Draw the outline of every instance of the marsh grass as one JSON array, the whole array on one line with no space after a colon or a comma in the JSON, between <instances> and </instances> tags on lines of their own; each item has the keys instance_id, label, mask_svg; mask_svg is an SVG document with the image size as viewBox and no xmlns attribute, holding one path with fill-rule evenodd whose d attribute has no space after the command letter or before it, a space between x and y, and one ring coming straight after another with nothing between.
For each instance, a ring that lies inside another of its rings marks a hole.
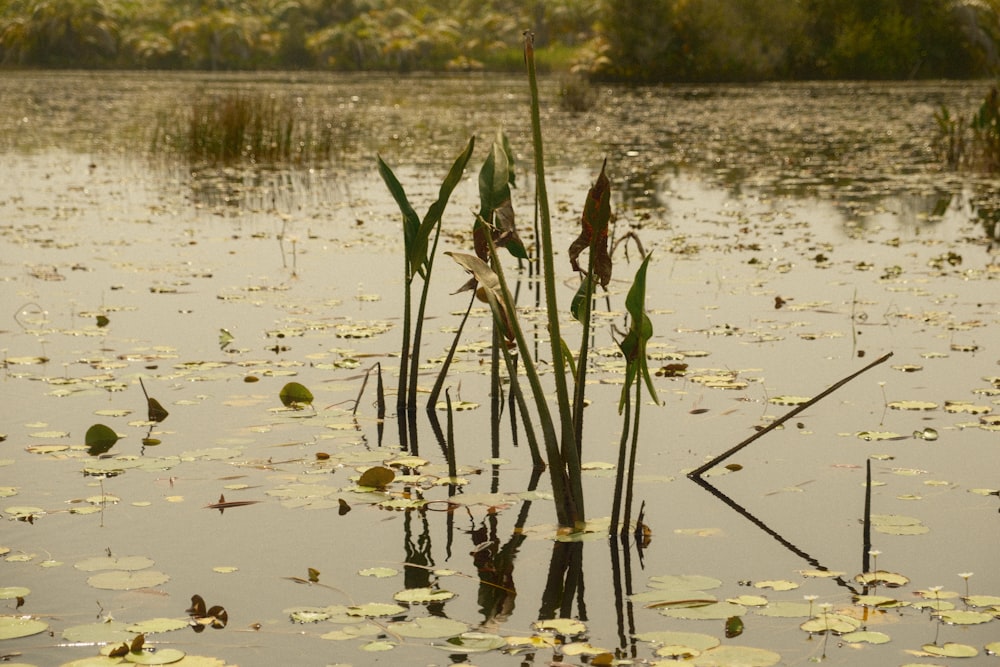
<instances>
[{"instance_id":1,"label":"marsh grass","mask_svg":"<svg viewBox=\"0 0 1000 667\"><path fill-rule=\"evenodd\" d=\"M967 120L959 114L953 114L949 108L942 106L935 114L934 118L937 125L938 133L935 139L935 145L942 161L951 169L967 169L989 173L997 173L1000 169L1000 92L995 84L984 98L978 110Z\"/></svg>"},{"instance_id":2,"label":"marsh grass","mask_svg":"<svg viewBox=\"0 0 1000 667\"><path fill-rule=\"evenodd\" d=\"M166 152L181 156L193 163L224 164L244 163L266 165L310 165L329 161L338 147L337 133L332 117L326 112L307 108L302 98L282 98L275 94L234 91L220 94L196 96L191 102L160 114L154 129L151 148L154 155Z\"/></svg>"}]
</instances>

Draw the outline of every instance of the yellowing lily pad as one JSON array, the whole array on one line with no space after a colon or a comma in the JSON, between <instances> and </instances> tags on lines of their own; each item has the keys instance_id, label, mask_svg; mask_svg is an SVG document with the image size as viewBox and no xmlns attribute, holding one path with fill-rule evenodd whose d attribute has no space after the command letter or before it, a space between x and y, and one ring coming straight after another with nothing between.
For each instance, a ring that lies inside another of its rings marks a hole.
<instances>
[{"instance_id":1,"label":"yellowing lily pad","mask_svg":"<svg viewBox=\"0 0 1000 667\"><path fill-rule=\"evenodd\" d=\"M939 406L937 403L929 401L909 400L904 400L900 401L893 401L888 403L888 407L895 410L920 411L928 411L937 409Z\"/></svg>"},{"instance_id":2,"label":"yellowing lily pad","mask_svg":"<svg viewBox=\"0 0 1000 667\"><path fill-rule=\"evenodd\" d=\"M368 604L349 606L347 610L348 615L355 616L375 617L396 615L405 612L406 608L399 605L386 603L366 603Z\"/></svg>"},{"instance_id":3,"label":"yellowing lily pad","mask_svg":"<svg viewBox=\"0 0 1000 667\"><path fill-rule=\"evenodd\" d=\"M586 630L586 626L583 622L573 619L562 618L558 619L552 619L536 621L533 625L534 628L544 631L549 630L561 635L569 636L583 634Z\"/></svg>"},{"instance_id":4,"label":"yellowing lily pad","mask_svg":"<svg viewBox=\"0 0 1000 667\"><path fill-rule=\"evenodd\" d=\"M425 604L435 602L439 602L451 599L455 594L450 591L430 588L413 588L397 592L393 597L396 601L411 604Z\"/></svg>"}]
</instances>

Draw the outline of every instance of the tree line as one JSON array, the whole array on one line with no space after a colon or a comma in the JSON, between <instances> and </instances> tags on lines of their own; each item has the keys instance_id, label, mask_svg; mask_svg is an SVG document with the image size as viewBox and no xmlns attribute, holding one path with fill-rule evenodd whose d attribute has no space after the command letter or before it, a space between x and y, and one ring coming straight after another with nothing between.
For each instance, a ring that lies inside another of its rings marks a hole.
<instances>
[{"instance_id":1,"label":"tree line","mask_svg":"<svg viewBox=\"0 0 1000 667\"><path fill-rule=\"evenodd\" d=\"M205 70L312 69L343 71L506 70L522 68L521 35L526 26L535 32L535 43L553 69L576 69L599 79L637 81L735 81L788 79L893 79L939 77L963 78L993 75L1000 65L1000 0L437 0L433 2L414 0L0 0L0 64L7 67L188 69Z\"/></svg>"}]
</instances>

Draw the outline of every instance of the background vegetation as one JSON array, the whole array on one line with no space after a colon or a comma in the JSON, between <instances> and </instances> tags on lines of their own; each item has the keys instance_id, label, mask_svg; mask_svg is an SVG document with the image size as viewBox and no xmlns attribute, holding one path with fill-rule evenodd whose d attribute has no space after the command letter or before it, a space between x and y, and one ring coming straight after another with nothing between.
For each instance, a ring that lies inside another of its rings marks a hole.
<instances>
[{"instance_id":1,"label":"background vegetation","mask_svg":"<svg viewBox=\"0 0 1000 667\"><path fill-rule=\"evenodd\" d=\"M0 64L10 67L194 69L209 70L284 69L379 70L514 69L523 67L520 34L528 26L536 33L536 45L546 48L543 64L558 69L576 68L598 78L638 81L732 81L782 79L977 77L995 74L1000 64L1000 0L434 0L19 0L0 0Z\"/></svg>"}]
</instances>

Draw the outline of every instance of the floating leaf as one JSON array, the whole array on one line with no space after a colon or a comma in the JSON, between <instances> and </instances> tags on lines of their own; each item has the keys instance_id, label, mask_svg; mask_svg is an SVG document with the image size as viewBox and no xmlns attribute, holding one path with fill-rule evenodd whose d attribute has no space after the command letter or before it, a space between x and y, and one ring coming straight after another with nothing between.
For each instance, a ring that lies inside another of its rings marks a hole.
<instances>
[{"instance_id":1,"label":"floating leaf","mask_svg":"<svg viewBox=\"0 0 1000 667\"><path fill-rule=\"evenodd\" d=\"M63 641L86 644L117 644L123 642L130 642L135 638L135 633L129 632L126 624L113 621L72 626L64 629L61 635Z\"/></svg>"},{"instance_id":2,"label":"floating leaf","mask_svg":"<svg viewBox=\"0 0 1000 667\"><path fill-rule=\"evenodd\" d=\"M822 613L801 624L800 628L805 631L814 634L821 634L829 632L835 634L843 634L857 630L861 625L861 620L841 614L831 613Z\"/></svg>"},{"instance_id":3,"label":"floating leaf","mask_svg":"<svg viewBox=\"0 0 1000 667\"><path fill-rule=\"evenodd\" d=\"M189 627L189 623L188 619L169 618L154 618L129 625L126 629L130 632L146 634L162 633L180 630Z\"/></svg>"},{"instance_id":4,"label":"floating leaf","mask_svg":"<svg viewBox=\"0 0 1000 667\"><path fill-rule=\"evenodd\" d=\"M722 581L713 577L701 575L662 575L650 577L649 586L658 589L697 591L714 589L722 585Z\"/></svg>"},{"instance_id":5,"label":"floating leaf","mask_svg":"<svg viewBox=\"0 0 1000 667\"><path fill-rule=\"evenodd\" d=\"M717 602L712 604L689 607L673 607L659 610L661 614L668 617L691 620L725 620L733 616L743 616L747 610L744 606L727 602Z\"/></svg>"},{"instance_id":6,"label":"floating leaf","mask_svg":"<svg viewBox=\"0 0 1000 667\"><path fill-rule=\"evenodd\" d=\"M94 575L88 578L87 583L94 588L109 590L133 590L143 588L150 588L160 585L169 581L170 577L162 572L151 570L143 570L138 572L120 571L110 571Z\"/></svg>"},{"instance_id":7,"label":"floating leaf","mask_svg":"<svg viewBox=\"0 0 1000 667\"><path fill-rule=\"evenodd\" d=\"M393 616L405 612L406 608L396 604L382 603L369 603L361 605L356 605L347 607L347 614L353 616L377 617L384 616Z\"/></svg>"},{"instance_id":8,"label":"floating leaf","mask_svg":"<svg viewBox=\"0 0 1000 667\"><path fill-rule=\"evenodd\" d=\"M45 631L49 628L48 624L40 620L29 617L21 616L0 616L0 640L15 639L38 634Z\"/></svg>"},{"instance_id":9,"label":"floating leaf","mask_svg":"<svg viewBox=\"0 0 1000 667\"><path fill-rule=\"evenodd\" d=\"M131 651L123 657L128 663L144 665L164 665L174 663L182 660L185 656L185 652L174 648L159 648L154 651Z\"/></svg>"},{"instance_id":10,"label":"floating leaf","mask_svg":"<svg viewBox=\"0 0 1000 667\"><path fill-rule=\"evenodd\" d=\"M719 646L703 653L686 664L696 667L770 667L781 661L780 654L763 649L738 646Z\"/></svg>"},{"instance_id":11,"label":"floating leaf","mask_svg":"<svg viewBox=\"0 0 1000 667\"><path fill-rule=\"evenodd\" d=\"M9 587L0 587L0 600L5 600L21 598L30 595L30 589L25 587L15 586Z\"/></svg>"},{"instance_id":12,"label":"floating leaf","mask_svg":"<svg viewBox=\"0 0 1000 667\"><path fill-rule=\"evenodd\" d=\"M383 489L391 483L395 477L395 473L392 469L381 466L375 466L364 471L358 482L358 486L379 489Z\"/></svg>"},{"instance_id":13,"label":"floating leaf","mask_svg":"<svg viewBox=\"0 0 1000 667\"><path fill-rule=\"evenodd\" d=\"M547 630L555 632L560 635L568 636L579 635L585 633L587 629L584 623L575 619L563 618L554 619L540 620L534 623L532 627L543 631Z\"/></svg>"},{"instance_id":14,"label":"floating leaf","mask_svg":"<svg viewBox=\"0 0 1000 667\"><path fill-rule=\"evenodd\" d=\"M846 642L851 643L866 643L875 645L887 643L892 639L884 633L875 631L856 631L842 635L841 639Z\"/></svg>"},{"instance_id":15,"label":"floating leaf","mask_svg":"<svg viewBox=\"0 0 1000 667\"><path fill-rule=\"evenodd\" d=\"M742 620L739 616L734 616L727 619L725 625L725 634L726 638L734 638L740 636L743 632L744 628L744 624Z\"/></svg>"},{"instance_id":16,"label":"floating leaf","mask_svg":"<svg viewBox=\"0 0 1000 667\"><path fill-rule=\"evenodd\" d=\"M143 556L126 556L120 557L100 556L77 562L74 566L78 570L86 572L94 572L104 570L114 570L135 571L148 568L156 563L152 560Z\"/></svg>"},{"instance_id":17,"label":"floating leaf","mask_svg":"<svg viewBox=\"0 0 1000 667\"><path fill-rule=\"evenodd\" d=\"M932 644L926 644L922 646L922 650L927 653L934 656L958 658L966 658L978 656L978 651L974 646L956 643L948 642L942 645Z\"/></svg>"},{"instance_id":18,"label":"floating leaf","mask_svg":"<svg viewBox=\"0 0 1000 667\"><path fill-rule=\"evenodd\" d=\"M312 404L314 397L310 390L303 385L297 382L289 382L280 390L279 397L284 407L300 408L303 406Z\"/></svg>"},{"instance_id":19,"label":"floating leaf","mask_svg":"<svg viewBox=\"0 0 1000 667\"><path fill-rule=\"evenodd\" d=\"M90 455L95 456L105 453L110 450L119 438L115 431L103 424L98 423L91 426L87 431L85 437L85 444Z\"/></svg>"},{"instance_id":20,"label":"floating leaf","mask_svg":"<svg viewBox=\"0 0 1000 667\"><path fill-rule=\"evenodd\" d=\"M909 583L909 579L903 575L882 570L878 570L875 572L869 572L860 574L855 577L855 581L867 585L881 585L889 587L898 587Z\"/></svg>"},{"instance_id":21,"label":"floating leaf","mask_svg":"<svg viewBox=\"0 0 1000 667\"><path fill-rule=\"evenodd\" d=\"M935 612L934 615L944 622L950 625L973 625L990 622L996 618L995 614L968 610L961 610L954 609Z\"/></svg>"},{"instance_id":22,"label":"floating leaf","mask_svg":"<svg viewBox=\"0 0 1000 667\"><path fill-rule=\"evenodd\" d=\"M388 624L387 628L392 634L412 638L445 638L468 631L469 627L466 623L442 617L431 616L423 618L417 618L411 621L399 622Z\"/></svg>"},{"instance_id":23,"label":"floating leaf","mask_svg":"<svg viewBox=\"0 0 1000 667\"><path fill-rule=\"evenodd\" d=\"M893 401L888 403L888 407L895 410L926 411L938 409L939 404L929 401L907 400L903 401Z\"/></svg>"},{"instance_id":24,"label":"floating leaf","mask_svg":"<svg viewBox=\"0 0 1000 667\"><path fill-rule=\"evenodd\" d=\"M494 634L472 631L474 632L465 632L450 638L443 644L434 644L435 647L455 653L477 653L500 649L508 645L504 638Z\"/></svg>"},{"instance_id":25,"label":"floating leaf","mask_svg":"<svg viewBox=\"0 0 1000 667\"><path fill-rule=\"evenodd\" d=\"M425 604L445 601L453 598L455 594L449 591L431 588L410 588L396 593L393 597L396 601L411 604Z\"/></svg>"}]
</instances>

